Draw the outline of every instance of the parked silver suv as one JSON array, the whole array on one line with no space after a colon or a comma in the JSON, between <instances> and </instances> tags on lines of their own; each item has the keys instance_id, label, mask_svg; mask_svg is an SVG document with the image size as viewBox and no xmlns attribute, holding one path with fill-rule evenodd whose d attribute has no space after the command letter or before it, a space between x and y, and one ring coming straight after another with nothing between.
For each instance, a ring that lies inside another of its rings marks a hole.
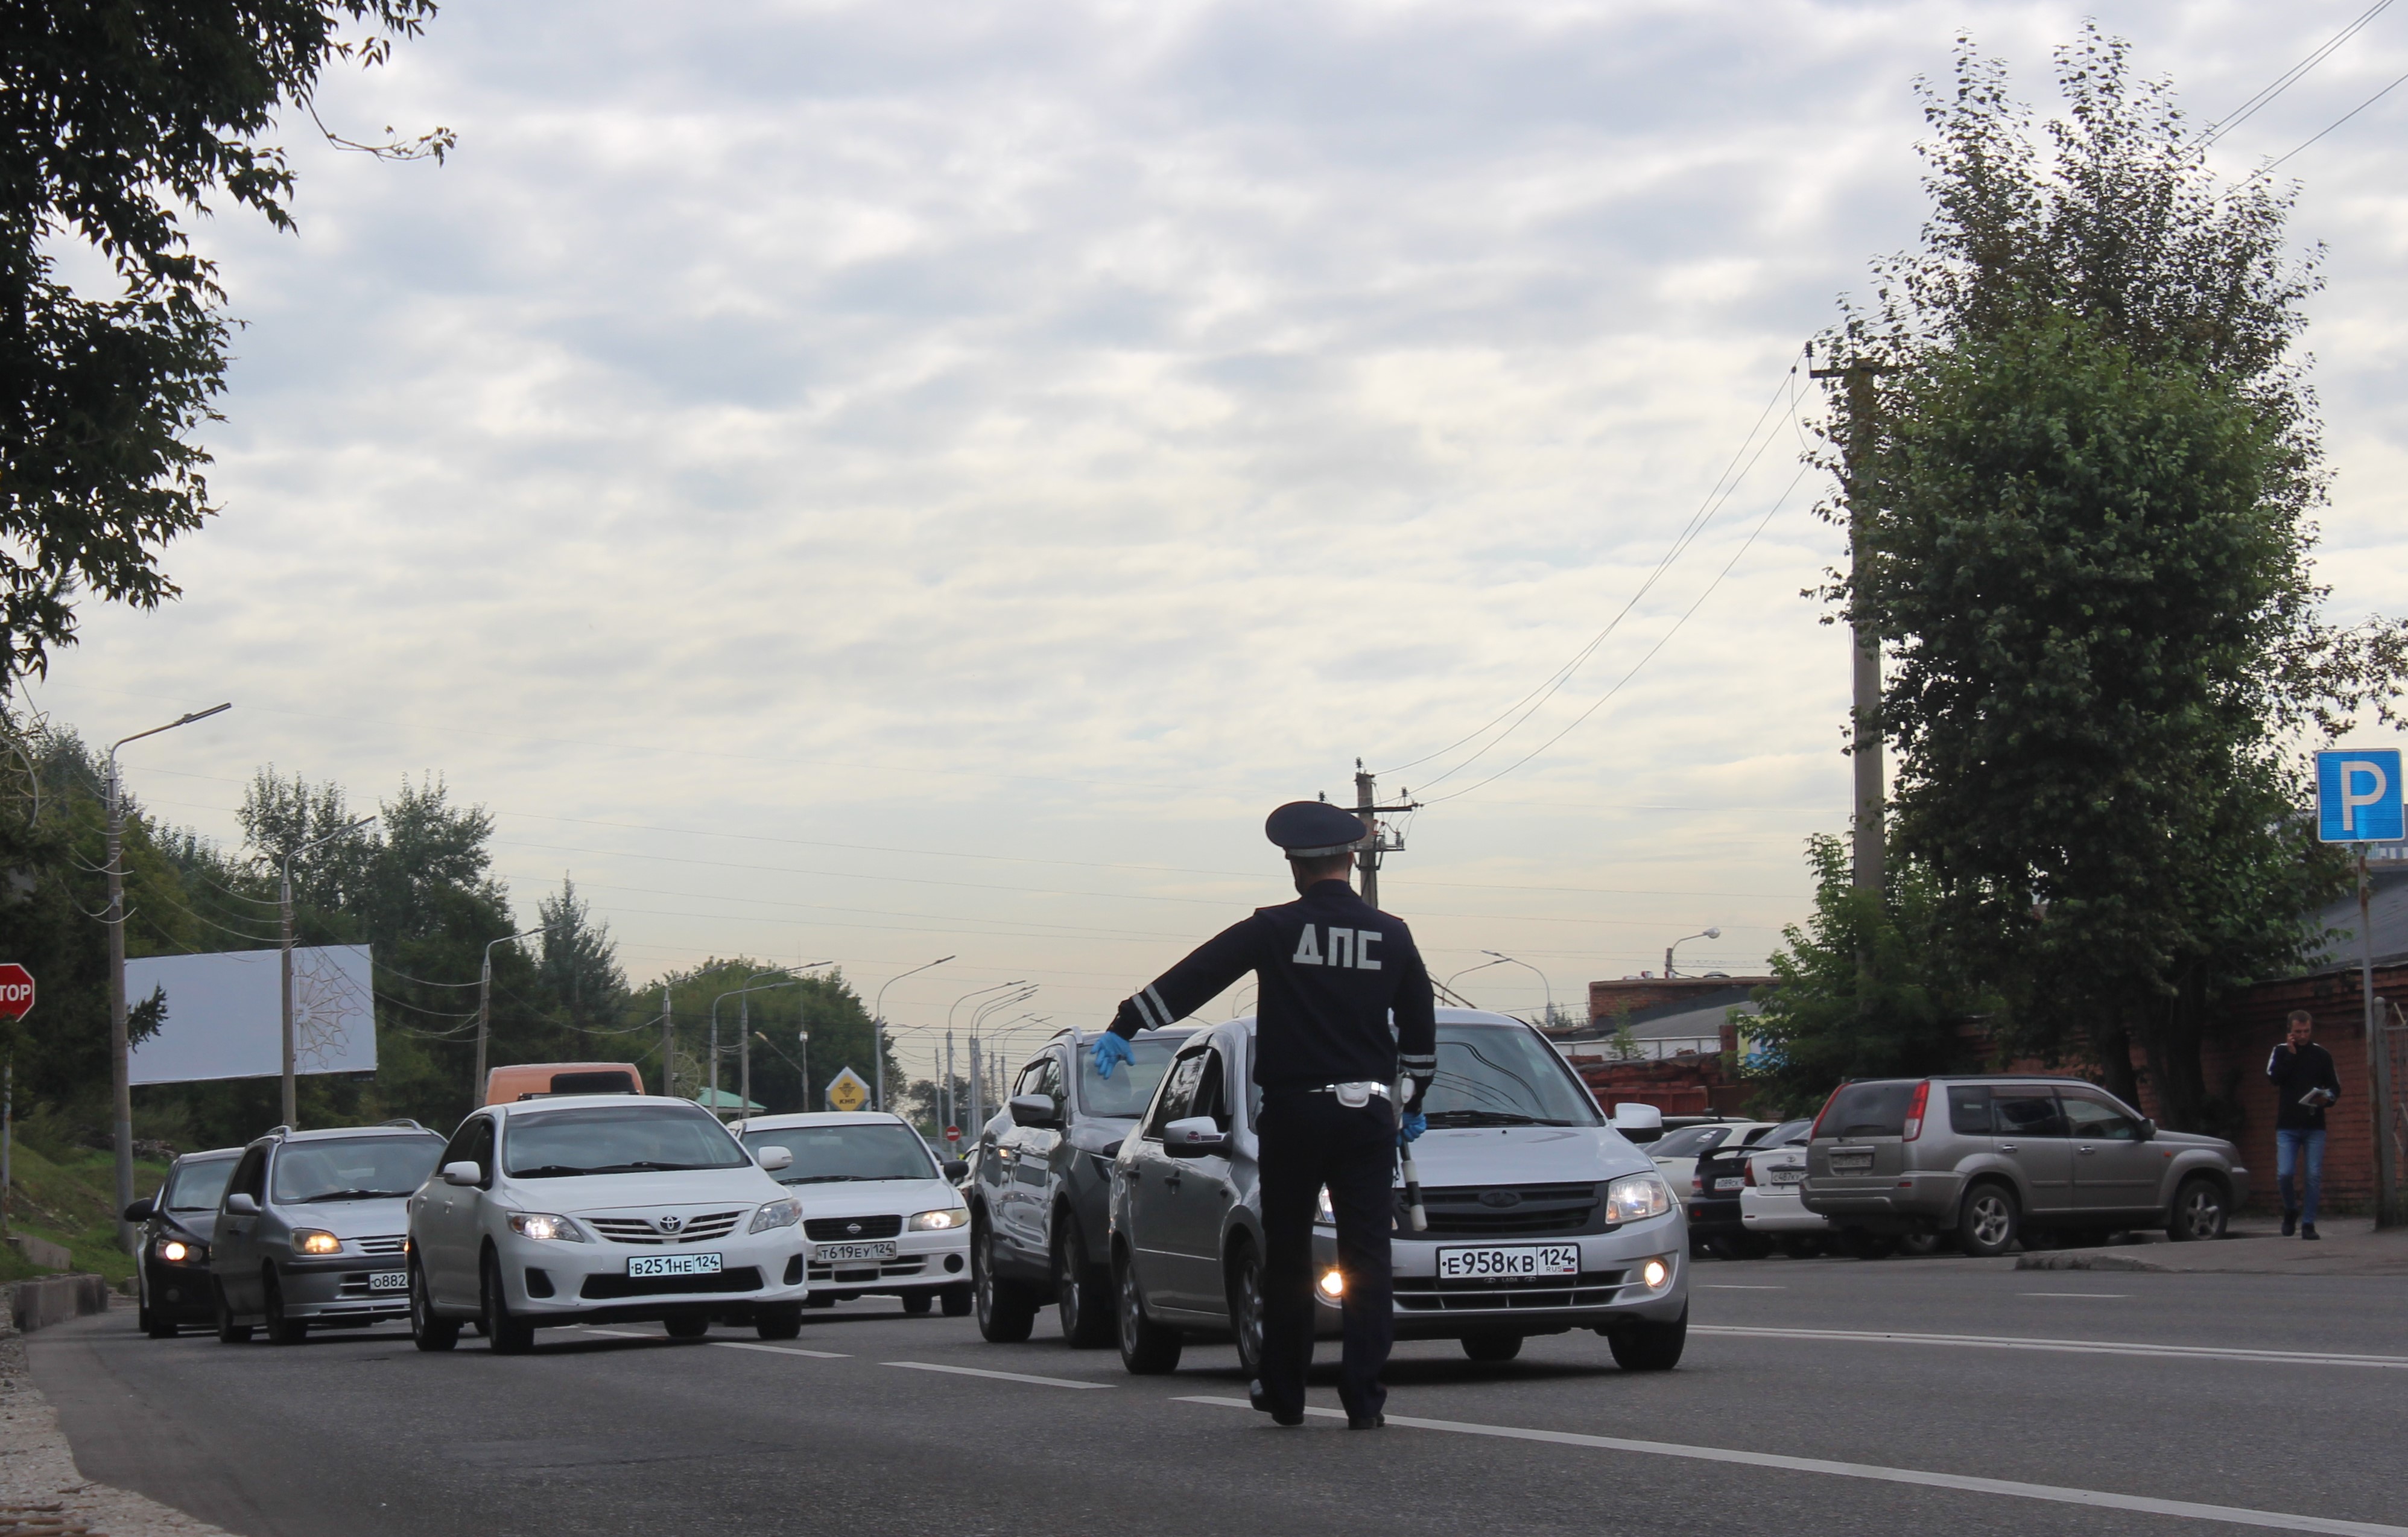
<instances>
[{"instance_id":1,"label":"parked silver suv","mask_svg":"<svg viewBox=\"0 0 2408 1537\"><path fill-rule=\"evenodd\" d=\"M2229 1212L2246 1197L2247 1176L2230 1142L2165 1130L2094 1085L2072 1078L1998 1076L1873 1080L1843 1084L1825 1105L1813 1128L1801 1200L1856 1245L1905 1233L1951 1233L1966 1253L1983 1257L2005 1252L2022 1233L2125 1230L2161 1227L2177 1242L2220 1237Z\"/></svg>"}]
</instances>

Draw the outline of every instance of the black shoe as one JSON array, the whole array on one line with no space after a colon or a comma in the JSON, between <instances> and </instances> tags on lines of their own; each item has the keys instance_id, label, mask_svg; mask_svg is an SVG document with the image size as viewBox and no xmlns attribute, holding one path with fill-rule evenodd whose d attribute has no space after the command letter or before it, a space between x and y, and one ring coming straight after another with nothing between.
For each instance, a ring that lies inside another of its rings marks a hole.
<instances>
[{"instance_id":1,"label":"black shoe","mask_svg":"<svg viewBox=\"0 0 2408 1537\"><path fill-rule=\"evenodd\" d=\"M1375 1413L1368 1416L1348 1418L1348 1428L1354 1430L1375 1429L1383 1428L1386 1423L1383 1413Z\"/></svg>"},{"instance_id":2,"label":"black shoe","mask_svg":"<svg viewBox=\"0 0 2408 1537\"><path fill-rule=\"evenodd\" d=\"M2307 1241L2316 1241L2321 1238L2314 1224L2304 1224L2301 1228L2300 1234L2300 1238Z\"/></svg>"},{"instance_id":3,"label":"black shoe","mask_svg":"<svg viewBox=\"0 0 2408 1537\"><path fill-rule=\"evenodd\" d=\"M1250 1381L1248 1387L1249 1403L1254 1410L1272 1415L1275 1424L1284 1427L1294 1427L1302 1425L1305 1416L1301 1409L1286 1412L1280 1411L1271 1402L1261 1382L1257 1380Z\"/></svg>"},{"instance_id":4,"label":"black shoe","mask_svg":"<svg viewBox=\"0 0 2408 1537\"><path fill-rule=\"evenodd\" d=\"M2298 1227L2298 1219L2296 1214L2286 1213L2282 1221L2281 1235L2287 1238L2294 1236Z\"/></svg>"}]
</instances>

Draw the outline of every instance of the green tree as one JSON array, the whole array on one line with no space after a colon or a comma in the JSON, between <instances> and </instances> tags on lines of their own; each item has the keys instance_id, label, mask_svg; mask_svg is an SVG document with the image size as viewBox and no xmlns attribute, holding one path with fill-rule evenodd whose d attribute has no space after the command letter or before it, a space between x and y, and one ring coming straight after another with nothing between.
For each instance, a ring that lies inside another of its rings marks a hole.
<instances>
[{"instance_id":1,"label":"green tree","mask_svg":"<svg viewBox=\"0 0 2408 1537\"><path fill-rule=\"evenodd\" d=\"M381 64L395 38L415 35L436 9L432 0L203 0L176 6L54 0L7 7L0 19L0 676L45 669L50 649L73 642L79 592L149 609L177 592L157 563L162 548L211 513L202 467L209 456L192 439L223 384L229 323L214 264L193 251L185 220L218 196L289 229L294 177L280 150L261 141L283 108L310 111L322 69L337 57ZM65 237L106 261L118 285L113 294L89 297L58 277L54 243ZM411 145L350 146L393 156L441 155L452 136L440 129ZM362 23L366 36L344 38L345 23Z\"/></svg>"}]
</instances>

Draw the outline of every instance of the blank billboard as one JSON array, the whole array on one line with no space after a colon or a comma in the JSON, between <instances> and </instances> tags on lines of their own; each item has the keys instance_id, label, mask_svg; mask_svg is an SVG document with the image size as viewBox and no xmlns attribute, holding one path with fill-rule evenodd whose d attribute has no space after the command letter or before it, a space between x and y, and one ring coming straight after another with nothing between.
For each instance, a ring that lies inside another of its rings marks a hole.
<instances>
[{"instance_id":1,"label":"blank billboard","mask_svg":"<svg viewBox=\"0 0 2408 1537\"><path fill-rule=\"evenodd\" d=\"M129 960L126 964L127 1002L137 1006L157 988L165 990L165 1020L158 1031L132 1049L129 1081L135 1085L279 1076L281 1067L280 951L270 949ZM301 1074L373 1071L377 1066L370 948L362 945L297 948L293 952L295 1070Z\"/></svg>"}]
</instances>

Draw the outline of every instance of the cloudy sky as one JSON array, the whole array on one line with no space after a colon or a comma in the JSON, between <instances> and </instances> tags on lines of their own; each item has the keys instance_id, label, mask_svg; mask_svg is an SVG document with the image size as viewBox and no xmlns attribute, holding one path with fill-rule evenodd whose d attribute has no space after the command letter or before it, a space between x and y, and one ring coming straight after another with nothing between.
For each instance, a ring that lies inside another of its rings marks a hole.
<instances>
[{"instance_id":1,"label":"cloudy sky","mask_svg":"<svg viewBox=\"0 0 2408 1537\"><path fill-rule=\"evenodd\" d=\"M1023 977L1042 988L1020 1012L1086 1024L1196 940L1283 890L1260 819L1283 798L1351 799L1355 758L1426 802L1383 881L1442 977L1511 953L1455 984L1481 1004L1523 1011L1649 969L1684 935L1683 970L1754 970L1806 905L1803 839L1845 826L1845 641L1799 593L1840 549L1796 463L1813 396L1787 381L1800 344L1921 221L1913 79L1945 72L1955 34L1975 35L2046 105L2048 50L2094 13L2205 119L2223 115L2363 11L2370 0L2165 4L1582 3L605 4L453 5L384 72L331 79L322 108L340 132L458 130L448 165L388 165L289 138L302 179L297 237L229 214L206 228L247 328L211 447L222 517L166 559L184 598L153 615L93 610L36 702L102 741L228 697L233 713L128 750L129 782L164 814L232 842L241 784L259 765L340 782L365 802L430 771L497 815L499 864L524 911L569 872L612 926L632 977L724 954L841 962L867 992L910 965L958 955L888 995L916 1056L965 991ZM2407 88L2300 153L2298 235L2330 247L2312 337L2336 479L2323 562L2338 617L2406 610ZM2217 147L2227 171L2288 151L2408 70L2407 8L2386 15ZM1610 624L1612 631L1500 745L1450 745L1552 682ZM1701 509L1704 529L1649 581ZM1736 492L1713 488L1752 442Z\"/></svg>"}]
</instances>

